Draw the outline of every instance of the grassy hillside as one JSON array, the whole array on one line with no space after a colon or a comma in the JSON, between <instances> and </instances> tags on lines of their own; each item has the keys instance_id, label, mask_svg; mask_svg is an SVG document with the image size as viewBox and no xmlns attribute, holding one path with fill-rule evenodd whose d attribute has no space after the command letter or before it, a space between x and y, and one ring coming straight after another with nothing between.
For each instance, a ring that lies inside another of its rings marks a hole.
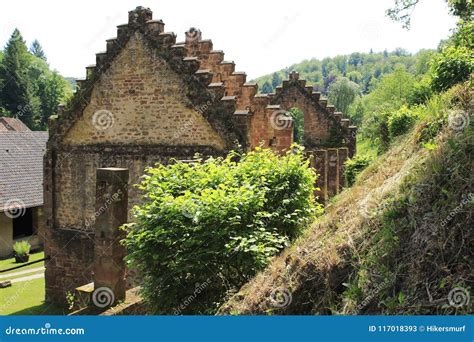
<instances>
[{"instance_id":1,"label":"grassy hillside","mask_svg":"<svg viewBox=\"0 0 474 342\"><path fill-rule=\"evenodd\" d=\"M433 113L427 105L424 118L410 132L394 141L390 149L359 175L354 186L343 191L328 207L325 214L290 247L273 260L268 268L259 274L220 308L221 314L462 314L473 313L472 299L469 305L467 300L474 287L473 183L473 120L469 116L472 111L472 82L455 88L443 95L448 100ZM453 109L463 114L460 121L447 120Z\"/></svg>"}]
</instances>

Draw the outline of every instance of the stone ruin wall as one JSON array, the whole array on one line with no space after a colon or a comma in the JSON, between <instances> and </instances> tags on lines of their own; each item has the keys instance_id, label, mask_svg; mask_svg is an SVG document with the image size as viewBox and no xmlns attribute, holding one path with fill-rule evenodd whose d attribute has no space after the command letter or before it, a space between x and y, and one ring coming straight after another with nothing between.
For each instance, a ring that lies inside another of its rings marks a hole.
<instances>
[{"instance_id":1,"label":"stone ruin wall","mask_svg":"<svg viewBox=\"0 0 474 342\"><path fill-rule=\"evenodd\" d=\"M187 31L185 43L176 43L176 35L164 31L162 20L152 20L151 10L140 7L129 13L129 23L118 27L117 38L107 40L107 51L97 54L97 64L87 68L87 79L78 81L79 88L71 105L50 121L50 138L45 159L45 228L42 233L45 240L45 254L52 257L46 264L46 300L58 303L66 303L65 293L92 280L93 265L96 168L121 167L130 169L129 184L137 184L147 166L157 163L166 164L172 159L190 160L197 153L207 156L225 155L227 151L237 148L248 150L260 145L282 152L287 151L293 141L293 122L284 112L296 106L305 113L304 141L309 154L313 155L312 163L322 174L318 181L320 197L326 199L339 192L343 184L342 169L344 160L355 153L355 128L321 98L294 73L273 94L263 95L257 94L257 85L246 81L245 73L235 71L235 64L224 60L224 52L212 50L212 41L202 39L199 30ZM138 190L129 185L129 210L138 200Z\"/></svg>"}]
</instances>

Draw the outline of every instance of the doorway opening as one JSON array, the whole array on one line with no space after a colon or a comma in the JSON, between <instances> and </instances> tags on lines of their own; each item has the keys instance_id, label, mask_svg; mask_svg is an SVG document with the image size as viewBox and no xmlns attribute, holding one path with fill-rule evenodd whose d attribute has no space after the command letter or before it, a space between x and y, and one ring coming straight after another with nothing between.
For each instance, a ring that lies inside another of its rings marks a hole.
<instances>
[{"instance_id":1,"label":"doorway opening","mask_svg":"<svg viewBox=\"0 0 474 342\"><path fill-rule=\"evenodd\" d=\"M12 219L13 223L13 240L17 239L30 236L34 234L33 221L33 209L28 207L25 211L24 215Z\"/></svg>"}]
</instances>

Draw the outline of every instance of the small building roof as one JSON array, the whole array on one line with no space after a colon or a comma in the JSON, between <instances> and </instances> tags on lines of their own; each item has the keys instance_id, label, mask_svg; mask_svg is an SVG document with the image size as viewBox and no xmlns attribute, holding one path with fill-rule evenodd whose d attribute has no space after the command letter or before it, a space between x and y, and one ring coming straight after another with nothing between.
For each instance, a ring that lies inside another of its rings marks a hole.
<instances>
[{"instance_id":1,"label":"small building roof","mask_svg":"<svg viewBox=\"0 0 474 342\"><path fill-rule=\"evenodd\" d=\"M18 132L31 131L22 121L16 118L4 117L0 117L0 132Z\"/></svg>"},{"instance_id":2,"label":"small building roof","mask_svg":"<svg viewBox=\"0 0 474 342\"><path fill-rule=\"evenodd\" d=\"M43 158L46 148L46 143L48 139L48 132L36 132L32 131L16 132L0 132L0 213L8 209L12 209L16 206L23 208L37 207L43 205Z\"/></svg>"}]
</instances>

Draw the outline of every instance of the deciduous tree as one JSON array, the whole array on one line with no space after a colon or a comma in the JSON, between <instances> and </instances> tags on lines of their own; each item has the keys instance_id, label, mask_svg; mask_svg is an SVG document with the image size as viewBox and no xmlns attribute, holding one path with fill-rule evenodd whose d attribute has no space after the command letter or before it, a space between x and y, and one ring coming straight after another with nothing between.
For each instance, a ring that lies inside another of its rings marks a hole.
<instances>
[{"instance_id":1,"label":"deciduous tree","mask_svg":"<svg viewBox=\"0 0 474 342\"><path fill-rule=\"evenodd\" d=\"M347 113L349 107L353 102L359 92L359 86L355 83L351 81L344 77L339 77L335 82L330 85L329 90L329 101L335 106L337 110L342 112Z\"/></svg>"}]
</instances>

